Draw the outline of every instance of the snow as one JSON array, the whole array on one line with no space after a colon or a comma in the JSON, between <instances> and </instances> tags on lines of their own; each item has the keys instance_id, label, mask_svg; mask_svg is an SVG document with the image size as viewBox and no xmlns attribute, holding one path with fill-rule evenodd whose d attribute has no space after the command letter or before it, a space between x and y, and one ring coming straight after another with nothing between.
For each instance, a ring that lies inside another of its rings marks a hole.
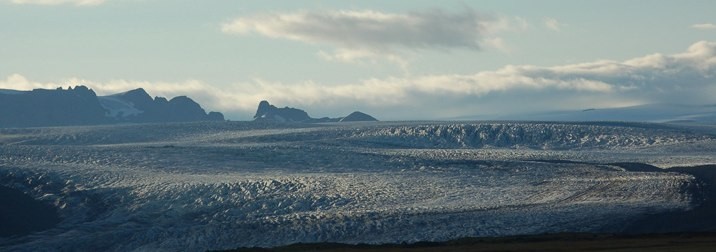
<instances>
[{"instance_id":1,"label":"snow","mask_svg":"<svg viewBox=\"0 0 716 252\"><path fill-rule=\"evenodd\" d=\"M140 114L144 112L134 107L134 105L116 97L110 96L99 96L98 99L102 107L108 110L110 117L125 117Z\"/></svg>"},{"instance_id":2,"label":"snow","mask_svg":"<svg viewBox=\"0 0 716 252\"><path fill-rule=\"evenodd\" d=\"M0 238L0 249L41 251L57 249L125 251L131 250L198 251L235 248L241 246L274 246L300 242L382 243L448 240L468 236L493 236L555 232L616 232L643 214L693 208L692 196L686 188L696 183L692 175L660 172L632 172L606 164L616 162L639 162L667 166L715 162L716 142L713 135L702 130L655 124L468 122L463 123L413 122L314 124L208 123L156 124L18 129L0 129L0 184L21 190L36 198L56 206L63 220L57 227L22 238ZM571 160L595 163L549 163L534 160Z\"/></svg>"}]
</instances>

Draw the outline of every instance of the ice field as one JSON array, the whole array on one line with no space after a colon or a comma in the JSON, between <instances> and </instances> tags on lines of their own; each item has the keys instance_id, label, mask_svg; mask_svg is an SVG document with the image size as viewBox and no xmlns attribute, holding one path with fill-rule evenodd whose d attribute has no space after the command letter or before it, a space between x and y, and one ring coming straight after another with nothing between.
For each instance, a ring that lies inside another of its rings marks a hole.
<instances>
[{"instance_id":1,"label":"ice field","mask_svg":"<svg viewBox=\"0 0 716 252\"><path fill-rule=\"evenodd\" d=\"M495 236L560 232L618 232L645 214L687 210L694 207L696 200L692 190L698 183L692 175L673 172L627 170L614 163L644 163L662 168L716 163L716 129L708 126L681 126L662 124L619 123L479 122L398 122L314 124L278 124L247 122L213 122L50 128L0 129L0 185L20 190L57 208L61 221L55 227L25 236L0 238L0 250L94 250L127 251L136 250L197 251L253 246L269 247L301 242L386 243L447 240L471 236Z\"/></svg>"}]
</instances>

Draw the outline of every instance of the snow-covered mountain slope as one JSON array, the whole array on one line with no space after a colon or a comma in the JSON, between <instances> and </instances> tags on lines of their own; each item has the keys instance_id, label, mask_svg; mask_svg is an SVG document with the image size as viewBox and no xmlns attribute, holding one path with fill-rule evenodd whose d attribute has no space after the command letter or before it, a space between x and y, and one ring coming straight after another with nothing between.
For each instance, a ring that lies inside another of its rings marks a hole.
<instances>
[{"instance_id":1,"label":"snow-covered mountain slope","mask_svg":"<svg viewBox=\"0 0 716 252\"><path fill-rule=\"evenodd\" d=\"M716 160L714 136L707 131L653 124L516 123L504 122L429 123L425 122L330 124L207 123L197 123L18 129L0 129L0 185L17 189L56 207L62 220L56 227L24 237L0 237L0 248L10 250L99 250L122 251L135 250L198 251L246 246L273 246L301 242L320 242L377 243L445 240L468 236L492 236L554 232L617 232L644 214L691 209L697 202L692 190L698 182L691 175L667 172L632 172L605 163L628 161L648 163L689 164ZM547 159L563 159L604 164L540 162Z\"/></svg>"},{"instance_id":2,"label":"snow-covered mountain slope","mask_svg":"<svg viewBox=\"0 0 716 252\"><path fill-rule=\"evenodd\" d=\"M121 99L114 96L98 96L98 99L103 108L106 109L109 117L118 118L130 116L136 116L145 112L139 109L132 103Z\"/></svg>"}]
</instances>

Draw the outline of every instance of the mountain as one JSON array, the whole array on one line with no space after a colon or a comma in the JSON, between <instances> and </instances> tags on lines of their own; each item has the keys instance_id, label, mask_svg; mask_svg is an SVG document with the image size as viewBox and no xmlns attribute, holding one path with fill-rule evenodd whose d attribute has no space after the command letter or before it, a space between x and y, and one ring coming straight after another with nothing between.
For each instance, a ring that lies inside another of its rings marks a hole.
<instances>
[{"instance_id":1,"label":"mountain","mask_svg":"<svg viewBox=\"0 0 716 252\"><path fill-rule=\"evenodd\" d=\"M566 122L573 121L609 121L632 122L675 123L716 124L716 105L692 105L678 104L655 103L632 106L609 108L592 108L577 110L571 110L549 111L528 113L510 114L476 115L447 118L442 118L446 120L493 120L510 121L514 120L527 121L562 121Z\"/></svg>"},{"instance_id":2,"label":"mountain","mask_svg":"<svg viewBox=\"0 0 716 252\"><path fill-rule=\"evenodd\" d=\"M283 122L307 122L313 119L306 112L300 109L293 108L287 107L281 108L277 108L276 106L269 104L269 102L264 100L260 102L256 113L254 116L254 120L264 121L263 120Z\"/></svg>"},{"instance_id":3,"label":"mountain","mask_svg":"<svg viewBox=\"0 0 716 252\"><path fill-rule=\"evenodd\" d=\"M527 115L521 115L505 117L499 119L508 119L554 121L618 121L641 122L681 122L704 123L716 123L716 106L712 105L694 105L672 104L647 104L643 105L614 108L591 109L567 111L560 111Z\"/></svg>"},{"instance_id":4,"label":"mountain","mask_svg":"<svg viewBox=\"0 0 716 252\"><path fill-rule=\"evenodd\" d=\"M320 118L313 118L308 115L308 113L300 109L287 107L279 108L264 100L260 102L255 115L253 116L255 121L289 122L315 123L326 122L345 122L368 121L379 121L371 116L361 112L356 111L345 117L333 118L326 117Z\"/></svg>"},{"instance_id":5,"label":"mountain","mask_svg":"<svg viewBox=\"0 0 716 252\"><path fill-rule=\"evenodd\" d=\"M159 97L153 99L141 88L117 94L106 96L97 96L95 92L84 86L77 86L66 89L58 88L54 90L44 89L35 89L31 91L0 90L0 127L27 127L89 125L119 123L172 122L211 121L224 121L223 114L216 112L206 113L201 106L186 96L180 96L169 100Z\"/></svg>"},{"instance_id":6,"label":"mountain","mask_svg":"<svg viewBox=\"0 0 716 252\"><path fill-rule=\"evenodd\" d=\"M355 111L347 116L340 119L339 122L347 122L366 121L378 121L378 120L371 116L367 114L357 111Z\"/></svg>"},{"instance_id":7,"label":"mountain","mask_svg":"<svg viewBox=\"0 0 716 252\"><path fill-rule=\"evenodd\" d=\"M152 98L144 89L140 88L122 93L106 96L100 96L98 98L103 107L108 110L110 116L117 121L146 122L178 122L224 120L223 115L217 112L212 112L208 115L201 106L186 96L179 96L170 100L160 97Z\"/></svg>"},{"instance_id":8,"label":"mountain","mask_svg":"<svg viewBox=\"0 0 716 252\"><path fill-rule=\"evenodd\" d=\"M30 91L25 91L5 90L0 93L0 127L56 126L69 125L77 125L100 124L106 122L106 111L100 104L95 93L86 87L82 86L78 86L75 88L69 88L66 90L59 88L55 90L37 89Z\"/></svg>"}]
</instances>

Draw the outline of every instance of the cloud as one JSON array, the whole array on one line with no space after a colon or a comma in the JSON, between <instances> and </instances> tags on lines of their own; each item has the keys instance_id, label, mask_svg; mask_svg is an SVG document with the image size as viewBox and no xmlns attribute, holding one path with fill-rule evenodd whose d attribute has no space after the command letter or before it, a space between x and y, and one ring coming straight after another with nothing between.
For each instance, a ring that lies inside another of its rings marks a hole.
<instances>
[{"instance_id":1,"label":"cloud","mask_svg":"<svg viewBox=\"0 0 716 252\"><path fill-rule=\"evenodd\" d=\"M486 41L494 40L494 32L505 29L507 22L488 15L481 14L471 9L466 9L461 12L449 12L438 8L424 11L401 13L390 13L372 10L332 10L302 11L286 13L267 13L237 18L222 25L222 32L229 34L245 35L254 33L271 38L287 39L311 44L332 46L336 51L331 55L323 53L324 58L337 61L354 62L359 59L374 58L385 55L398 63L404 60L396 60L403 51L433 49L444 50L457 49L478 50L484 47Z\"/></svg>"},{"instance_id":2,"label":"cloud","mask_svg":"<svg viewBox=\"0 0 716 252\"><path fill-rule=\"evenodd\" d=\"M266 99L280 106L292 106L306 109L313 116L339 116L359 109L383 119L436 119L478 114L505 114L553 110L575 110L595 107L599 108L614 107L652 103L709 104L716 103L716 42L701 41L692 45L684 52L670 55L653 54L622 61L605 60L548 67L525 65L509 65L494 71L485 71L472 74L450 74L370 79L349 83L321 83L310 81L286 83L257 79L220 87L196 80L190 80L179 83L117 80L104 82L90 81L74 78L63 81L62 85L86 84L101 94L115 93L143 86L150 94L171 97L179 95L188 95L207 108L221 111L240 119L249 119L259 101ZM15 74L0 82L0 88L29 89L36 87L53 88L59 84L33 82L20 75Z\"/></svg>"},{"instance_id":3,"label":"cloud","mask_svg":"<svg viewBox=\"0 0 716 252\"><path fill-rule=\"evenodd\" d=\"M11 0L11 3L15 4L26 5L59 5L68 4L78 6L91 6L103 4L106 0Z\"/></svg>"},{"instance_id":4,"label":"cloud","mask_svg":"<svg viewBox=\"0 0 716 252\"><path fill-rule=\"evenodd\" d=\"M712 30L716 29L716 24L708 23L701 23L699 24L693 24L691 27L695 29L704 30Z\"/></svg>"},{"instance_id":5,"label":"cloud","mask_svg":"<svg viewBox=\"0 0 716 252\"><path fill-rule=\"evenodd\" d=\"M561 31L561 28L566 25L564 25L554 18L545 18L544 21L544 25L549 29L555 31Z\"/></svg>"},{"instance_id":6,"label":"cloud","mask_svg":"<svg viewBox=\"0 0 716 252\"><path fill-rule=\"evenodd\" d=\"M356 83L336 85L328 85L309 82L297 84L271 83L263 81L258 84L246 84L245 88L253 97L243 97L248 100L262 98L298 106L320 108L329 105L333 107L350 104L373 107L404 119L416 118L429 119L448 114L456 115L494 113L509 113L559 109L579 109L593 107L609 107L633 105L647 103L688 103L703 104L716 102L713 95L716 91L716 43L701 41L690 46L685 52L671 55L654 54L623 61L612 61L606 60L549 67L524 65L520 66L506 66L495 71L487 71L463 75L432 75L404 78L371 79Z\"/></svg>"}]
</instances>

